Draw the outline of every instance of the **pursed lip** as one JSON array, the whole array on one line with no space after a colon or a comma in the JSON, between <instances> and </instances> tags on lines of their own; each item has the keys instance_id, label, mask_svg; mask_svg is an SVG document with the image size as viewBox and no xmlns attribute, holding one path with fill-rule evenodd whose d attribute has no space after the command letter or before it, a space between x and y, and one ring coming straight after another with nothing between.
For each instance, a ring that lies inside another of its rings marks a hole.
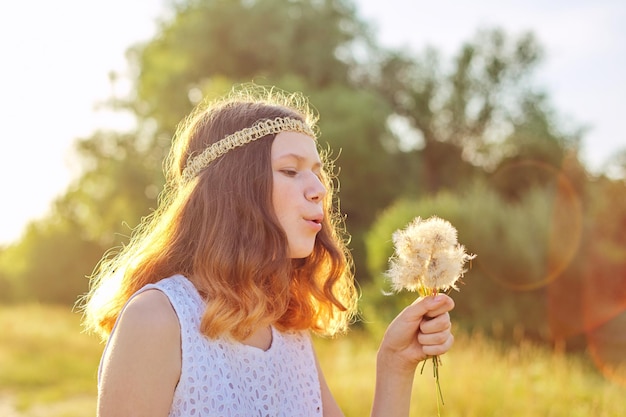
<instances>
[{"instance_id":1,"label":"pursed lip","mask_svg":"<svg viewBox=\"0 0 626 417\"><path fill-rule=\"evenodd\" d=\"M315 216L310 216L304 217L304 219L310 226L318 231L322 228L323 215L313 215Z\"/></svg>"}]
</instances>

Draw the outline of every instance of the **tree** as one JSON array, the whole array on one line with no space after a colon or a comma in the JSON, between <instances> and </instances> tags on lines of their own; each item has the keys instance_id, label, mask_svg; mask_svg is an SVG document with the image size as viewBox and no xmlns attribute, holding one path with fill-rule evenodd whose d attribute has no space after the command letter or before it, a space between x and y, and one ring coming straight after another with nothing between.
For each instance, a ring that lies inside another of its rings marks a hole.
<instances>
[{"instance_id":1,"label":"tree","mask_svg":"<svg viewBox=\"0 0 626 417\"><path fill-rule=\"evenodd\" d=\"M349 43L366 37L364 26L356 19L353 6L344 0L304 1L257 0L251 1L194 0L176 3L171 19L161 21L160 33L147 43L129 48L128 57L133 74L134 93L128 98L112 97L107 104L119 110L130 110L137 118L137 129L129 132L98 132L77 142L77 155L83 166L83 174L56 202L51 216L34 225L31 233L18 246L2 253L7 266L18 252L21 259L52 258L60 264L74 265L74 273L62 268L50 268L44 277L51 282L64 282L80 276L79 282L92 271L97 260L110 247L125 244L134 227L156 206L156 199L163 182L161 165L178 122L202 99L226 92L232 84L253 79L262 83L316 95L322 103L338 103L324 120L325 138L338 153L332 138L340 138L340 147L360 150L357 156L379 161L379 175L394 171L386 168L377 139L384 131L385 108L376 98L349 87L351 61ZM376 208L389 202L387 187L379 187L370 194L369 204L351 210L350 221L358 233L373 218ZM22 282L26 288L21 294L34 293L44 276L35 263L26 263L19 271L13 266L7 279L3 271L2 282ZM75 299L85 287L65 287L67 292L49 291L45 301ZM359 168L353 172L361 176L369 164L346 153L342 161ZM349 135L333 126L348 121L360 129ZM357 200L359 188L347 186L343 189ZM89 252L76 258L82 247ZM111 74L112 83L117 75Z\"/></svg>"},{"instance_id":2,"label":"tree","mask_svg":"<svg viewBox=\"0 0 626 417\"><path fill-rule=\"evenodd\" d=\"M140 222L141 218L156 208L157 198L163 183L163 176L160 168L166 151L163 146L152 146L154 138L139 131L131 133L107 132L102 131L95 133L89 138L78 141L76 145L77 155L83 166L83 174L55 203L55 211L63 218L70 219L80 226L80 238L86 241L98 242L104 246L125 242L132 229ZM117 235L117 241L113 238Z\"/></svg>"},{"instance_id":3,"label":"tree","mask_svg":"<svg viewBox=\"0 0 626 417\"><path fill-rule=\"evenodd\" d=\"M400 53L383 51L383 62L356 62L353 46L366 45L376 50L364 24L358 20L349 0L235 0L188 0L175 3L171 16L160 23L159 33L149 42L131 47L128 53L133 87L131 97L113 97L108 105L134 113L138 123L135 130L128 132L98 132L78 142L77 150L84 167L83 174L56 202L51 216L27 238L20 250L24 259L44 258L42 251L50 251L59 262L76 262L74 273L88 274L94 267L93 253L101 254L110 247L126 243L132 230L155 206L163 181L161 165L178 122L200 101L225 93L233 84L252 81L306 94L321 114L321 145L330 144L340 170L341 209L346 214L359 281L369 281L365 266L364 234L382 210L402 195L415 196L444 187L452 188L496 165L505 154L497 140L508 137L515 153L520 154L523 134L535 128L540 133L552 124L551 116L543 106L521 106L521 98L537 97L525 91L523 82L535 63L540 50L530 34L511 44L501 32L488 33L463 47L450 72L444 76L434 50L414 59ZM408 149L396 122L404 120L422 135L424 149ZM32 264L19 273L29 285L37 286L38 270ZM561 136L556 129L555 147L547 146L549 158L561 151ZM534 149L544 136L532 137L525 149ZM50 279L68 279L60 271L50 271ZM74 256L83 242L89 255ZM38 228L62 220L63 227ZM0 256L8 260L14 251L6 250ZM48 245L35 245L35 237L43 239ZM0 267L0 279L10 283L3 271ZM526 103L540 103L535 98Z\"/></svg>"},{"instance_id":4,"label":"tree","mask_svg":"<svg viewBox=\"0 0 626 417\"><path fill-rule=\"evenodd\" d=\"M416 58L411 58L404 53L394 52L383 56L377 76L373 77L373 84L386 98L396 113L407 120L424 142L421 151L423 181L427 190L433 193L443 187L453 187L472 172L467 163L490 171L505 157L521 156L530 148L541 149L542 158L551 161L561 158L565 144L570 138L555 130L554 119L543 95L532 90L529 77L542 56L541 48L531 33L510 40L502 30L479 31L474 41L465 43L449 66L441 66L439 53L431 49Z\"/></svg>"},{"instance_id":5,"label":"tree","mask_svg":"<svg viewBox=\"0 0 626 417\"><path fill-rule=\"evenodd\" d=\"M343 0L327 0L317 1L295 0L287 2L280 0L227 1L211 0L178 2L172 20L162 22L159 35L149 42L129 50L129 62L136 75L136 95L129 104L140 119L153 118L157 123L159 131L171 136L176 125L199 100L198 91L210 78L225 77L231 80L255 81L293 76L304 79L313 90L347 82L351 60L349 51L350 43L366 37L365 26L356 18L354 8L350 2Z\"/></svg>"},{"instance_id":6,"label":"tree","mask_svg":"<svg viewBox=\"0 0 626 417\"><path fill-rule=\"evenodd\" d=\"M32 223L28 226L23 238L17 243L10 246L0 253L0 267L6 283L10 284L11 301L33 301L47 303L60 303L72 305L80 294L86 293L88 286L87 277L102 254L102 248L94 242L81 239L77 233L80 229L69 219L58 216L53 212L47 217Z\"/></svg>"}]
</instances>

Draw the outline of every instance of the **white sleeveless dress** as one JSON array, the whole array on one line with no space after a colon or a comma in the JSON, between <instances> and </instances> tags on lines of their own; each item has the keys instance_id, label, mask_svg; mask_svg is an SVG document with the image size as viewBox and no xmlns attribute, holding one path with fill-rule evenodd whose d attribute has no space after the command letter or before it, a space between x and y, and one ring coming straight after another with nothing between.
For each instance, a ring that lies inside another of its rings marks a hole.
<instances>
[{"instance_id":1,"label":"white sleeveless dress","mask_svg":"<svg viewBox=\"0 0 626 417\"><path fill-rule=\"evenodd\" d=\"M210 340L199 332L200 320L205 308L205 303L192 283L184 276L176 275L144 287L133 296L149 289L158 289L168 297L179 319L181 330L182 369L180 379L176 388L169 417L315 417L323 414L319 379L309 332L280 332L272 327L272 343L268 351L225 339Z\"/></svg>"}]
</instances>

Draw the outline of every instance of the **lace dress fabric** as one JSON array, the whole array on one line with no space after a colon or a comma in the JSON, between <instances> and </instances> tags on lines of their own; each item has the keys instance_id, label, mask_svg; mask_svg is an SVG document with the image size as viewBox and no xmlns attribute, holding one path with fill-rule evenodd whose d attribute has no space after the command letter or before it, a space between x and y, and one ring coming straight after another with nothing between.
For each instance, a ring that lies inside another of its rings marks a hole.
<instances>
[{"instance_id":1,"label":"lace dress fabric","mask_svg":"<svg viewBox=\"0 0 626 417\"><path fill-rule=\"evenodd\" d=\"M272 344L267 351L226 339L211 340L202 335L198 330L205 303L191 282L183 276L177 275L143 287L136 295L148 289L158 289L168 297L178 316L181 328L182 356L182 366L180 379L175 391L169 417L308 417L323 416L319 380L310 338L308 332L280 332L272 327Z\"/></svg>"}]
</instances>

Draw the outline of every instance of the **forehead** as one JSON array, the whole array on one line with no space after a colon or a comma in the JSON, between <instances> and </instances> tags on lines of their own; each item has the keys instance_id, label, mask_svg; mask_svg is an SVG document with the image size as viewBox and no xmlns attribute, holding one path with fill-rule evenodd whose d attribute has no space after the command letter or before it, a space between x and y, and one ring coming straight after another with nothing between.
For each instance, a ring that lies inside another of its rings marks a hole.
<instances>
[{"instance_id":1,"label":"forehead","mask_svg":"<svg viewBox=\"0 0 626 417\"><path fill-rule=\"evenodd\" d=\"M293 157L310 160L316 162L320 160L319 154L317 150L317 144L314 138L305 134L296 132L282 132L277 134L272 144L271 155L273 160L289 157Z\"/></svg>"}]
</instances>

